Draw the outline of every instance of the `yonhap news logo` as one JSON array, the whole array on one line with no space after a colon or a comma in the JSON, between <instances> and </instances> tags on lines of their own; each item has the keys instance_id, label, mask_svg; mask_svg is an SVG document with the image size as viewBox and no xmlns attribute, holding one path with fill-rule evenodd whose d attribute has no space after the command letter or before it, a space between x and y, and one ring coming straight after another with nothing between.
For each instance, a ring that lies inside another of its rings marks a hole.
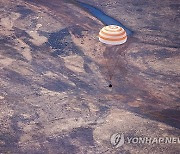
<instances>
[{"instance_id":1,"label":"yonhap news logo","mask_svg":"<svg viewBox=\"0 0 180 154\"><path fill-rule=\"evenodd\" d=\"M124 133L116 133L112 135L110 139L111 144L116 148L123 146L125 144L179 144L180 142L180 137L125 137Z\"/></svg>"},{"instance_id":2,"label":"yonhap news logo","mask_svg":"<svg viewBox=\"0 0 180 154\"><path fill-rule=\"evenodd\" d=\"M121 146L125 143L125 138L123 132L122 134L116 133L112 135L110 140L112 145L116 147L117 148Z\"/></svg>"}]
</instances>

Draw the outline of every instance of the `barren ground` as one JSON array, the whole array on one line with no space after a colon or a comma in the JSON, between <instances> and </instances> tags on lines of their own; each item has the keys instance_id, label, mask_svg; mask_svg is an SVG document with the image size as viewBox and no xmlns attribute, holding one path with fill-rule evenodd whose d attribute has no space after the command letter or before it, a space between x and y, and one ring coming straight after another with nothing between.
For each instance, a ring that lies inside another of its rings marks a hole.
<instances>
[{"instance_id":1,"label":"barren ground","mask_svg":"<svg viewBox=\"0 0 180 154\"><path fill-rule=\"evenodd\" d=\"M128 154L132 153L173 154L179 153L179 144L125 144L121 147L115 149L110 143L110 136L115 133L122 133L130 137L179 137L180 133L179 89L180 85L180 54L179 3L173 0L156 1L134 0L114 0L110 1L102 0L92 0L89 4L96 6L134 31L134 35L123 45L112 47L101 44L97 37L99 31L104 25L85 11L74 4L59 0L46 1L42 0L0 0L0 7L0 127L0 153L8 153L17 154L26 153L33 154L46 153L55 154L100 153L115 154L123 153ZM107 86L112 83L112 89Z\"/></svg>"}]
</instances>

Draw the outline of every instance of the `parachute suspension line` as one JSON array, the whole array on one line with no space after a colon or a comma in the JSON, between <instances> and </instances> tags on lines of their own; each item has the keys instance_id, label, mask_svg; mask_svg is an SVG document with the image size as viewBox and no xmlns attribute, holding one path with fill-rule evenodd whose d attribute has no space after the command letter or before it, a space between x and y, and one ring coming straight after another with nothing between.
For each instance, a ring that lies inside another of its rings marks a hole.
<instances>
[{"instance_id":1,"label":"parachute suspension line","mask_svg":"<svg viewBox=\"0 0 180 154\"><path fill-rule=\"evenodd\" d=\"M106 66L108 73L107 71L109 78L108 80L111 81L113 76L113 73L111 73L112 71L111 67L109 66L107 62L109 60L106 60Z\"/></svg>"},{"instance_id":2,"label":"parachute suspension line","mask_svg":"<svg viewBox=\"0 0 180 154\"><path fill-rule=\"evenodd\" d=\"M110 64L113 66L108 66L107 60L108 61L107 59L106 62L106 66L108 70L109 77L110 83L111 81L114 76L115 72L117 69L119 62L120 64L121 57L120 59L121 53L122 53L124 52L119 53L118 54L116 50L115 54L115 57L110 60L110 62L111 60L113 64Z\"/></svg>"}]
</instances>

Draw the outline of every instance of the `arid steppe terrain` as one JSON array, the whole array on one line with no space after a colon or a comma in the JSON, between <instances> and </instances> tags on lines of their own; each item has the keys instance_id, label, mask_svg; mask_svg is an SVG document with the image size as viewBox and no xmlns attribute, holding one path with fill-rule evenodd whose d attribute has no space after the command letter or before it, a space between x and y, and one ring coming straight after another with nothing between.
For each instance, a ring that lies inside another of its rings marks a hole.
<instances>
[{"instance_id":1,"label":"arid steppe terrain","mask_svg":"<svg viewBox=\"0 0 180 154\"><path fill-rule=\"evenodd\" d=\"M110 143L110 136L115 133L122 133L126 136L133 137L149 137L153 138L164 137L180 137L180 131L180 51L180 20L179 16L180 4L177 0L159 0L155 1L145 0L101 0L81 1L97 7L110 16L116 19L132 30L134 34L130 36L125 44L118 46L111 46L103 44L98 40L98 34L104 24L72 1L58 0L47 1L43 0L0 0L0 154L87 154L176 154L180 152L179 143L163 144L129 144L125 142L123 146L116 148Z\"/></svg>"}]
</instances>

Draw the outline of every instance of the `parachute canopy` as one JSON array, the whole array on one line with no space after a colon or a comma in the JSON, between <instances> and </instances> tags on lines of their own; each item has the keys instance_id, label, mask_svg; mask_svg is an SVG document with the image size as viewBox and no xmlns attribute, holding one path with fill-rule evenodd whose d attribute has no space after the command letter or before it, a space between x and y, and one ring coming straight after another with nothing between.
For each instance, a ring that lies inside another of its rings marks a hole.
<instances>
[{"instance_id":1,"label":"parachute canopy","mask_svg":"<svg viewBox=\"0 0 180 154\"><path fill-rule=\"evenodd\" d=\"M101 29L99 33L99 41L106 44L115 45L119 45L125 43L127 40L127 36L126 32L122 27L115 25L108 25L110 26L106 26Z\"/></svg>"}]
</instances>

